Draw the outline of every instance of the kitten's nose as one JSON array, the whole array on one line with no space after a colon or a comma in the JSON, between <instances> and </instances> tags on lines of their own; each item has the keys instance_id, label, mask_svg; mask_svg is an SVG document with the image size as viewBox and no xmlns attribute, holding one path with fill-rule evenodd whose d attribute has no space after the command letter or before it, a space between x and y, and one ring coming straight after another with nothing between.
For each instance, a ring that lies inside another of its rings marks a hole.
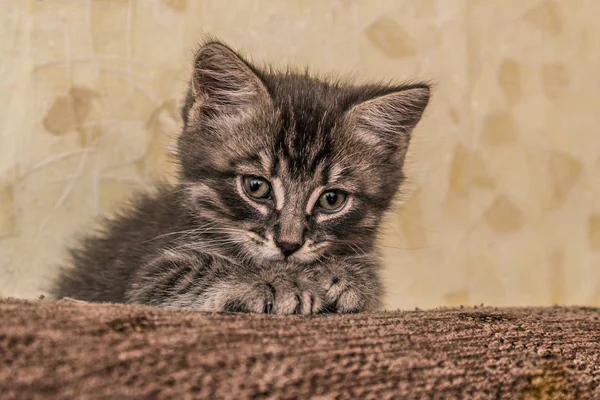
<instances>
[{"instance_id":1,"label":"kitten's nose","mask_svg":"<svg viewBox=\"0 0 600 400\"><path fill-rule=\"evenodd\" d=\"M278 242L277 244L280 249L285 257L288 257L302 247L302 243L290 242Z\"/></svg>"}]
</instances>

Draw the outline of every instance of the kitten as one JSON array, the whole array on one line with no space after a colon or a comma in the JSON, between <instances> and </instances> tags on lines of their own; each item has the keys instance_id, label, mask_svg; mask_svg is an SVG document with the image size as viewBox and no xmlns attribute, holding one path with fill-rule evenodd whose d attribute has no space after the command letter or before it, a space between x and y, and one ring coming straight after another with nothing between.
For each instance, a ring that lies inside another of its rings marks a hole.
<instances>
[{"instance_id":1,"label":"kitten","mask_svg":"<svg viewBox=\"0 0 600 400\"><path fill-rule=\"evenodd\" d=\"M426 83L401 86L373 85L358 86L316 79L305 74L272 72L256 68L222 43L214 41L204 44L197 54L183 113L184 128L178 142L179 184L159 186L154 194L142 194L132 207L107 223L103 232L84 238L80 247L71 251L73 267L62 269L55 286L54 295L90 301L121 302L214 311L296 314L369 311L380 307L381 283L378 275L379 263L374 244L381 219L403 180L402 167L412 131L428 104L430 89Z\"/></svg>"}]
</instances>

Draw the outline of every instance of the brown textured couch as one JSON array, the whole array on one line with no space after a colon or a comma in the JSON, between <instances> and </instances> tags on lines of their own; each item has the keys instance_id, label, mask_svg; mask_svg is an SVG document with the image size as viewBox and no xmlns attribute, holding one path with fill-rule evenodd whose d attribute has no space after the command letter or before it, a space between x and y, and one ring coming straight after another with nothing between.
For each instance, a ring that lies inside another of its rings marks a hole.
<instances>
[{"instance_id":1,"label":"brown textured couch","mask_svg":"<svg viewBox=\"0 0 600 400\"><path fill-rule=\"evenodd\" d=\"M73 301L22 301L0 300L0 399L66 398L223 398L227 399L302 398L395 398L560 399L565 398L600 399L600 308L535 308L513 309L474 308L305 317L238 314L224 315L126 305L92 304Z\"/></svg>"}]
</instances>

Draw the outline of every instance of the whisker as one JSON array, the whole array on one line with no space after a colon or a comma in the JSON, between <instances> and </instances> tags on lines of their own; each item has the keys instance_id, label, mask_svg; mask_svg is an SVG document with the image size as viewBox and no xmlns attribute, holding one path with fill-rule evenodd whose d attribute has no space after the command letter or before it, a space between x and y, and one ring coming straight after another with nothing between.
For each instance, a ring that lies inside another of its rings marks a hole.
<instances>
[{"instance_id":1,"label":"whisker","mask_svg":"<svg viewBox=\"0 0 600 400\"><path fill-rule=\"evenodd\" d=\"M205 228L210 224L208 224L199 227L187 230L179 231L175 232L171 232L159 235L151 239L146 240L138 243L145 243L149 242L165 237L180 234L184 237L189 234L198 232ZM211 224L217 224L216 223L216 222L212 222Z\"/></svg>"}]
</instances>

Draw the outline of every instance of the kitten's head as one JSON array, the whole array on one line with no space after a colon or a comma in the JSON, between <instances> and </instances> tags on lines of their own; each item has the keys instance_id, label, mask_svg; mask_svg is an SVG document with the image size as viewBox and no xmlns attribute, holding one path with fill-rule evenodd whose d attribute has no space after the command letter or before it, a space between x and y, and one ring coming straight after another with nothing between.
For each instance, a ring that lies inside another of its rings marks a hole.
<instances>
[{"instance_id":1,"label":"kitten's head","mask_svg":"<svg viewBox=\"0 0 600 400\"><path fill-rule=\"evenodd\" d=\"M430 91L428 85L389 86L371 85L355 86L314 79L305 74L267 72L257 69L223 44L212 42L204 45L197 54L186 104L183 110L184 130L179 140L179 156L183 181L192 209L206 221L205 231L214 235L214 243L257 262L284 259L296 263L309 263L326 256L361 253L371 250L382 214L389 206L403 178L402 168L412 129L420 119L429 99Z\"/></svg>"}]
</instances>

